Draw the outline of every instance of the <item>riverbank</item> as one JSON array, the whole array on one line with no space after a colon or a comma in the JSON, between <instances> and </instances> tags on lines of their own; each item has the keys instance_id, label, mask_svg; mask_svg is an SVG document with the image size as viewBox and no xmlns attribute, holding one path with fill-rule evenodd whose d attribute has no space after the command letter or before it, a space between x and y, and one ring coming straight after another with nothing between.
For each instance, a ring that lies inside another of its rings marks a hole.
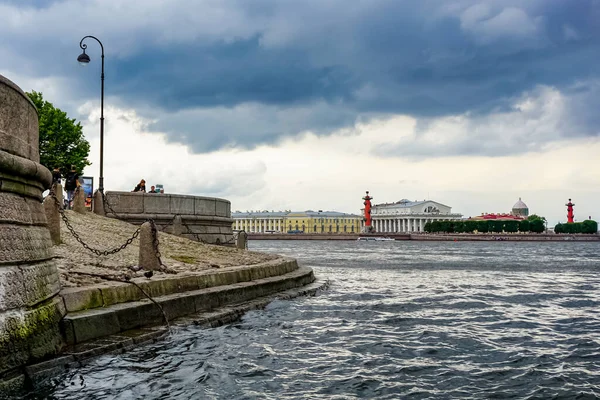
<instances>
[{"instance_id":1,"label":"riverbank","mask_svg":"<svg viewBox=\"0 0 600 400\"><path fill-rule=\"evenodd\" d=\"M47 283L55 288L55 293L44 306L56 309L56 319L45 323L51 323L57 333L55 347L49 354L39 355L32 352L27 360L13 363L0 376L0 399L4 393L18 391L28 382L36 385L35 380L49 378L92 357L114 351L122 352L169 329L176 319L184 318L188 321L215 321L222 323L240 317L243 311L265 305L274 298L291 297L312 292L324 286L324 282L313 285L316 279L310 267L299 267L295 259L278 255L250 251L229 246L206 244L158 231L158 250L165 268L151 272L139 266L140 247L136 232L138 227L125 222L88 213L80 214L68 210L65 214L70 226L61 221L61 244L52 247L54 257L51 267L55 278ZM216 312L221 318L212 319L206 316ZM4 352L0 356L11 357L11 348Z\"/></svg>"},{"instance_id":2,"label":"riverbank","mask_svg":"<svg viewBox=\"0 0 600 400\"><path fill-rule=\"evenodd\" d=\"M381 237L392 238L397 240L438 241L539 241L543 242L584 241L600 241L600 235L586 234L543 234L528 233L524 234L518 233L511 234L507 233L500 234L496 233L458 234L439 234L417 233L387 233L365 234L272 234L248 233L248 240L328 240L355 241L360 237Z\"/></svg>"}]
</instances>

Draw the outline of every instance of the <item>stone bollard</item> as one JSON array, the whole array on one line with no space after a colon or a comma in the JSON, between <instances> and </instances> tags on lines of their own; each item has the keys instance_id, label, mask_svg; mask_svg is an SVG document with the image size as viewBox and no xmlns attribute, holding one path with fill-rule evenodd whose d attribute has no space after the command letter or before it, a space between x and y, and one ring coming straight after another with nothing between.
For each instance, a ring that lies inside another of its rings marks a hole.
<instances>
[{"instance_id":1,"label":"stone bollard","mask_svg":"<svg viewBox=\"0 0 600 400\"><path fill-rule=\"evenodd\" d=\"M84 190L80 188L74 195L73 206L73 210L78 213L82 214L87 212L87 210L85 204L85 194Z\"/></svg>"},{"instance_id":2,"label":"stone bollard","mask_svg":"<svg viewBox=\"0 0 600 400\"><path fill-rule=\"evenodd\" d=\"M247 247L248 234L244 231L240 231L237 236L236 243L236 247L240 249L246 249Z\"/></svg>"},{"instance_id":3,"label":"stone bollard","mask_svg":"<svg viewBox=\"0 0 600 400\"><path fill-rule=\"evenodd\" d=\"M93 212L98 215L103 216L107 215L104 208L104 204L102 192L101 193L98 189L94 194L93 199Z\"/></svg>"},{"instance_id":4,"label":"stone bollard","mask_svg":"<svg viewBox=\"0 0 600 400\"><path fill-rule=\"evenodd\" d=\"M50 357L58 352L64 343L60 333L59 322L65 314L64 303L58 295L60 288L59 275L53 257L51 238L42 201L42 192L51 187L52 179L50 171L39 163L39 145L38 114L34 105L25 93L11 81L0 75L0 284L0 398L5 381L15 376L22 376L23 366Z\"/></svg>"},{"instance_id":5,"label":"stone bollard","mask_svg":"<svg viewBox=\"0 0 600 400\"><path fill-rule=\"evenodd\" d=\"M172 234L177 236L181 236L182 234L183 228L182 219L180 215L176 215L173 222Z\"/></svg>"},{"instance_id":6,"label":"stone bollard","mask_svg":"<svg viewBox=\"0 0 600 400\"><path fill-rule=\"evenodd\" d=\"M139 249L139 266L140 266L148 270L160 270L161 268L160 260L158 259L154 245L154 236L152 230L152 226L150 222L144 222L140 228L140 232L139 236L140 240Z\"/></svg>"},{"instance_id":7,"label":"stone bollard","mask_svg":"<svg viewBox=\"0 0 600 400\"><path fill-rule=\"evenodd\" d=\"M55 183L54 186L54 192L60 206L63 207L64 205L64 197L62 185L59 183Z\"/></svg>"},{"instance_id":8,"label":"stone bollard","mask_svg":"<svg viewBox=\"0 0 600 400\"><path fill-rule=\"evenodd\" d=\"M55 198L49 195L44 199L43 204L46 217L48 224L48 228L50 232L50 236L53 244L58 246L61 242L60 216L57 203Z\"/></svg>"}]
</instances>

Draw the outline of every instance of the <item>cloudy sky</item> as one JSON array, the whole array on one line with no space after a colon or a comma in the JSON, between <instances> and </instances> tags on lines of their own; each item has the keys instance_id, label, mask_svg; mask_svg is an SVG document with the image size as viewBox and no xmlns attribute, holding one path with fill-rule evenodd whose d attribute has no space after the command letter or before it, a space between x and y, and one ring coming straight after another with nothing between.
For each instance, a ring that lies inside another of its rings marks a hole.
<instances>
[{"instance_id":1,"label":"cloudy sky","mask_svg":"<svg viewBox=\"0 0 600 400\"><path fill-rule=\"evenodd\" d=\"M0 72L24 89L41 91L46 99L81 121L92 147L87 175L99 176L100 46L92 40L86 41L92 62L83 69L76 61L81 37L92 34L103 42L105 53L105 185L107 190L131 190L142 177L150 184L163 183L167 192L223 197L231 200L233 210L323 209L359 213L365 189L379 202L431 199L449 205L466 216L489 212L508 212L520 196L533 212L546 216L551 224L566 220L565 201L574 198L576 219L600 218L600 1L596 0L302 0L176 0L162 1L90 0L86 1L0 0Z\"/></svg>"}]
</instances>

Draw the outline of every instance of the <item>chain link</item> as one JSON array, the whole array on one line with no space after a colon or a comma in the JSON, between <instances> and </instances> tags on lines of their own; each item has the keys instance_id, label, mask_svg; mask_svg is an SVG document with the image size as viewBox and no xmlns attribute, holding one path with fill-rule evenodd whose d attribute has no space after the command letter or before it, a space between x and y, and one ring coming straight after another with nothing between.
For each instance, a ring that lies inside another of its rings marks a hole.
<instances>
[{"instance_id":1,"label":"chain link","mask_svg":"<svg viewBox=\"0 0 600 400\"><path fill-rule=\"evenodd\" d=\"M153 245L155 253L160 265L165 269L167 269L167 266L163 263L161 258L161 254L159 250L159 246L158 233L157 228L155 223L153 219L148 219L148 223L149 221L151 225L151 230L153 238Z\"/></svg>"},{"instance_id":2,"label":"chain link","mask_svg":"<svg viewBox=\"0 0 600 400\"><path fill-rule=\"evenodd\" d=\"M79 235L70 223L66 215L64 208L60 204L58 198L57 198L53 188L51 188L49 195L53 198L56 205L63 221L71 234L76 240L79 243L86 249L95 254L99 256L105 256L115 254L123 250L133 242L138 236L140 232L140 228L137 229L130 238L126 240L124 244L118 247L108 250L101 250L93 248L83 241ZM78 190L79 188L75 189Z\"/></svg>"}]
</instances>

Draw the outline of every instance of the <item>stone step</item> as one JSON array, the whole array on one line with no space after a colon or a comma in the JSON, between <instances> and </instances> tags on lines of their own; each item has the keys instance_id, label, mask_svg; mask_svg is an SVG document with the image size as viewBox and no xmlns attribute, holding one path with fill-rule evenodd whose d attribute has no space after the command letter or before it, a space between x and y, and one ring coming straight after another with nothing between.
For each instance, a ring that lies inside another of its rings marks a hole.
<instances>
[{"instance_id":1,"label":"stone step","mask_svg":"<svg viewBox=\"0 0 600 400\"><path fill-rule=\"evenodd\" d=\"M315 280L312 269L307 267L300 267L285 274L249 281L217 286L180 293L174 293L153 298L163 309L169 321L176 318L195 313L208 311L230 304L235 304L309 284ZM68 313L61 322L61 329L68 344L77 344L94 339L145 326L159 325L164 323L164 317L157 305L146 299L116 304L106 307Z\"/></svg>"},{"instance_id":2,"label":"stone step","mask_svg":"<svg viewBox=\"0 0 600 400\"><path fill-rule=\"evenodd\" d=\"M298 268L296 259L282 257L277 259L253 265L230 267L219 269L206 270L194 273L183 273L159 278L155 277L149 280L145 278L134 278L133 281L152 297L156 297L207 288L244 282L286 274ZM109 282L89 287L68 288L61 290L60 295L64 301L66 311L70 313L78 311L107 307L116 304L141 300L146 298L137 287L128 283Z\"/></svg>"}]
</instances>

